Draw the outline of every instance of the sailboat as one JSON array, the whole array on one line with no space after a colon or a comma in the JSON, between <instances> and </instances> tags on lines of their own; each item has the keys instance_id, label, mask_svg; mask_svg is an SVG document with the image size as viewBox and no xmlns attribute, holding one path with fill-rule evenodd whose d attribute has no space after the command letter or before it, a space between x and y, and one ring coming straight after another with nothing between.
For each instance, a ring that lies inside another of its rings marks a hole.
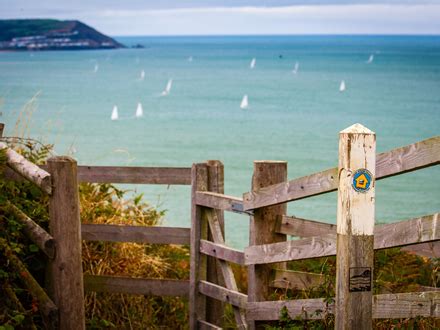
<instances>
[{"instance_id":1,"label":"sailboat","mask_svg":"<svg viewBox=\"0 0 440 330\"><path fill-rule=\"evenodd\" d=\"M97 73L99 69L99 66L97 62L94 67L94 73Z\"/></svg>"},{"instance_id":2,"label":"sailboat","mask_svg":"<svg viewBox=\"0 0 440 330\"><path fill-rule=\"evenodd\" d=\"M135 115L136 119L137 118L143 117L143 108L141 103L138 103Z\"/></svg>"},{"instance_id":3,"label":"sailboat","mask_svg":"<svg viewBox=\"0 0 440 330\"><path fill-rule=\"evenodd\" d=\"M297 74L298 72L299 67L299 63L297 62L296 62L293 70L292 71L293 74Z\"/></svg>"},{"instance_id":4,"label":"sailboat","mask_svg":"<svg viewBox=\"0 0 440 330\"><path fill-rule=\"evenodd\" d=\"M374 58L374 54L371 54L369 58L366 63L369 64L371 64L373 62Z\"/></svg>"},{"instance_id":5,"label":"sailboat","mask_svg":"<svg viewBox=\"0 0 440 330\"><path fill-rule=\"evenodd\" d=\"M111 120L118 120L119 118L118 113L118 109L116 105L114 105L111 116Z\"/></svg>"},{"instance_id":6,"label":"sailboat","mask_svg":"<svg viewBox=\"0 0 440 330\"><path fill-rule=\"evenodd\" d=\"M253 69L255 67L256 63L256 58L253 58L250 63L250 69Z\"/></svg>"},{"instance_id":7,"label":"sailboat","mask_svg":"<svg viewBox=\"0 0 440 330\"><path fill-rule=\"evenodd\" d=\"M248 100L248 96L249 95L245 94L242 99L240 106L241 109L247 109L249 107Z\"/></svg>"},{"instance_id":8,"label":"sailboat","mask_svg":"<svg viewBox=\"0 0 440 330\"><path fill-rule=\"evenodd\" d=\"M342 80L340 84L339 90L340 92L344 92L346 89L346 85L344 80Z\"/></svg>"},{"instance_id":9,"label":"sailboat","mask_svg":"<svg viewBox=\"0 0 440 330\"><path fill-rule=\"evenodd\" d=\"M145 72L143 69L140 74L140 79L142 82L145 78Z\"/></svg>"},{"instance_id":10,"label":"sailboat","mask_svg":"<svg viewBox=\"0 0 440 330\"><path fill-rule=\"evenodd\" d=\"M169 79L165 89L162 93L161 95L164 96L169 95L171 90L173 80L171 79Z\"/></svg>"}]
</instances>

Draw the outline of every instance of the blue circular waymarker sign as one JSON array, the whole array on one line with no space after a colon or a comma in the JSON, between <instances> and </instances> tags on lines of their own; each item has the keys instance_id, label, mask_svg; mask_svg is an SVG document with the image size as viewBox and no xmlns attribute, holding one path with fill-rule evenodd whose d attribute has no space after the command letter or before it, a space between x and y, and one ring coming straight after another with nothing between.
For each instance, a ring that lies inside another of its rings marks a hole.
<instances>
[{"instance_id":1,"label":"blue circular waymarker sign","mask_svg":"<svg viewBox=\"0 0 440 330\"><path fill-rule=\"evenodd\" d=\"M352 184L353 188L358 192L367 192L370 188L370 187L372 180L372 174L366 169L358 169L354 174Z\"/></svg>"}]
</instances>

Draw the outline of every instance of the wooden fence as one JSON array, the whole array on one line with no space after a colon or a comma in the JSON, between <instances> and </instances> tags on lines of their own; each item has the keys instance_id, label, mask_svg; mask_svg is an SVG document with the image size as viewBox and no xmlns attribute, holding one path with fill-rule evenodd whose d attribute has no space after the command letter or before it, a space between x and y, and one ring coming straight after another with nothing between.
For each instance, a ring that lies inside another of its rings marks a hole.
<instances>
[{"instance_id":1,"label":"wooden fence","mask_svg":"<svg viewBox=\"0 0 440 330\"><path fill-rule=\"evenodd\" d=\"M375 150L375 134L359 124L340 132L339 166L317 173L288 181L286 162L255 162L251 191L244 194L242 198L204 191L205 171L202 164L193 165L193 221L194 234L191 238L192 260L196 261L191 270L190 306L191 328L218 328L218 323L208 322L205 297L211 297L233 305L237 324L241 328L258 328L266 321L279 320L282 309L287 308L290 318L313 319L323 318L328 314L335 314L336 329L346 329L350 328L371 329L372 319L387 318L440 317L440 293L432 288L425 292L372 295L373 283L372 275L374 250L399 247L426 253L439 250L440 230L437 224L439 219L439 213L382 225L375 225L374 205L375 197L375 181L397 175L440 164L440 137L435 137L376 155ZM286 262L335 255L337 260L336 302L329 304L325 298L281 301L270 301L269 287L305 289L323 282L321 275L286 270ZM337 225L287 216L285 203L326 193L337 190L338 194ZM216 227L219 212L230 211L250 216L250 245L242 252L226 246ZM221 286L207 281L203 258L207 255L215 257L223 263L222 272L225 278L225 285ZM229 268L229 262L248 266L248 294L239 292ZM216 238L211 242L206 240L208 227ZM287 235L300 237L296 240L286 240Z\"/></svg>"},{"instance_id":2,"label":"wooden fence","mask_svg":"<svg viewBox=\"0 0 440 330\"><path fill-rule=\"evenodd\" d=\"M83 290L133 294L189 297L190 329L218 329L223 322L225 302L232 306L237 328L259 328L264 322L278 320L282 309L287 308L290 318L319 319L330 313L335 314L336 328L343 329L358 326L363 329L371 328L373 318L404 318L421 316L440 317L440 293L436 291L372 295L373 281L372 276L374 251L398 246L424 253L431 248L439 251L440 230L437 225L439 213L394 223L375 226L374 205L376 180L440 164L440 137L432 138L376 155L374 133L358 124L340 132L339 166L318 173L287 181L287 162L262 161L255 162L251 190L241 198L224 195L224 170L221 161L211 161L195 164L190 168L164 168L77 166L75 161L67 157L52 157L44 169L30 163L10 149L7 149L8 165L13 171L5 172L9 178L18 179L16 173L33 182L50 196L50 234L46 232L13 205L8 204L5 208L23 220L25 232L50 259L51 286L48 297L40 287L45 296L36 298L48 301L53 326L65 329L84 328ZM78 204L78 182L115 183L174 184L191 185L191 228L181 228L80 224ZM91 241L130 242L153 244L190 244L190 280L150 279L88 275L83 278L81 264L81 239ZM270 288L305 289L322 283L323 275L286 270L286 262L335 255L337 259L336 296L333 305L323 298L280 301L270 301ZM337 190L338 194L337 224L333 225L286 215L286 203ZM242 252L225 245L224 211L239 213L249 218L250 245ZM231 262L248 268L248 293L240 292L231 267ZM301 238L296 240L286 240L289 235ZM4 143L0 148L8 148Z\"/></svg>"}]
</instances>

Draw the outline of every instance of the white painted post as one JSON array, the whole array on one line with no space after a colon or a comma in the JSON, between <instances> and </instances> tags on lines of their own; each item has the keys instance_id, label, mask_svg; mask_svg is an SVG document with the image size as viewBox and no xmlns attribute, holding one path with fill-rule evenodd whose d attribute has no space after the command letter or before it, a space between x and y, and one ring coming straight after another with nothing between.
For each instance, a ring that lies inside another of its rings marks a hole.
<instances>
[{"instance_id":1,"label":"white painted post","mask_svg":"<svg viewBox=\"0 0 440 330\"><path fill-rule=\"evenodd\" d=\"M339 147L339 183L337 213L337 263L336 286L336 329L372 329L372 279L374 260L374 238L373 234L375 217L375 160L376 150L375 133L358 123L340 132Z\"/></svg>"}]
</instances>

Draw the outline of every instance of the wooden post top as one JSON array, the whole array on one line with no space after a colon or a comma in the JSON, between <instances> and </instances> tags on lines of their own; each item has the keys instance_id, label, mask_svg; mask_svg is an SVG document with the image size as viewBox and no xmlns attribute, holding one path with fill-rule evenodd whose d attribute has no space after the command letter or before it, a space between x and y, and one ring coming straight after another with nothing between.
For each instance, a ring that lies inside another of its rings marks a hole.
<instances>
[{"instance_id":1,"label":"wooden post top","mask_svg":"<svg viewBox=\"0 0 440 330\"><path fill-rule=\"evenodd\" d=\"M287 164L287 161L270 160L256 160L255 159L254 164L264 163L271 164L278 164L276 163L283 164Z\"/></svg>"},{"instance_id":2,"label":"wooden post top","mask_svg":"<svg viewBox=\"0 0 440 330\"><path fill-rule=\"evenodd\" d=\"M338 234L369 235L373 235L374 225L374 207L375 191L376 137L374 132L360 124L354 124L340 132L339 147L339 182L338 205L337 228Z\"/></svg>"},{"instance_id":3,"label":"wooden post top","mask_svg":"<svg viewBox=\"0 0 440 330\"><path fill-rule=\"evenodd\" d=\"M376 134L361 124L357 123L355 124L354 124L341 131L340 130L340 134Z\"/></svg>"},{"instance_id":4,"label":"wooden post top","mask_svg":"<svg viewBox=\"0 0 440 330\"><path fill-rule=\"evenodd\" d=\"M71 157L67 156L53 156L55 157L50 157L47 161L48 163L53 162L67 162L72 163L72 162L76 163L76 160Z\"/></svg>"}]
</instances>

